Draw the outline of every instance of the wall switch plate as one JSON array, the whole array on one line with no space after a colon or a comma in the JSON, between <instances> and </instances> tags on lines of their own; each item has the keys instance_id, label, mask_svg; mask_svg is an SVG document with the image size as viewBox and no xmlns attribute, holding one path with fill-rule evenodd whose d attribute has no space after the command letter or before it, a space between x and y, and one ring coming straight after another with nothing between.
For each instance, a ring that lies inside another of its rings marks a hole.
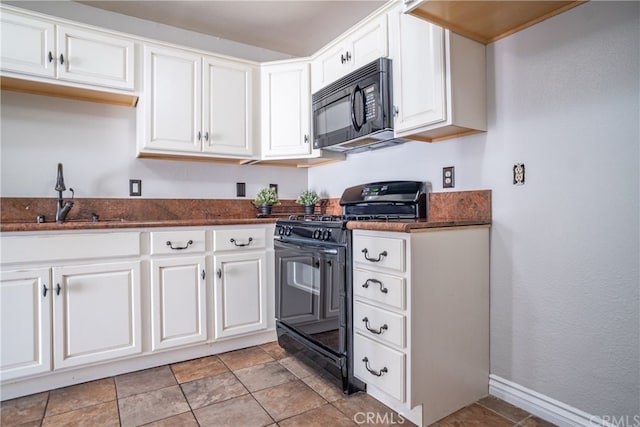
<instances>
[{"instance_id":1,"label":"wall switch plate","mask_svg":"<svg viewBox=\"0 0 640 427\"><path fill-rule=\"evenodd\" d=\"M275 190L276 196L278 193L278 184L269 184L269 188Z\"/></svg>"},{"instance_id":2,"label":"wall switch plate","mask_svg":"<svg viewBox=\"0 0 640 427\"><path fill-rule=\"evenodd\" d=\"M451 167L443 167L442 177L443 179L443 185L442 183L443 188L454 188L455 186L455 171L453 166L449 166Z\"/></svg>"},{"instance_id":3,"label":"wall switch plate","mask_svg":"<svg viewBox=\"0 0 640 427\"><path fill-rule=\"evenodd\" d=\"M129 193L130 197L137 197L141 196L141 180L137 179L139 180L130 179L129 182Z\"/></svg>"},{"instance_id":4,"label":"wall switch plate","mask_svg":"<svg viewBox=\"0 0 640 427\"><path fill-rule=\"evenodd\" d=\"M513 184L516 185L523 185L525 182L525 165L522 163L518 163L513 166Z\"/></svg>"},{"instance_id":5,"label":"wall switch plate","mask_svg":"<svg viewBox=\"0 0 640 427\"><path fill-rule=\"evenodd\" d=\"M243 183L236 183L236 197L245 197L246 195L246 187L245 183L241 182Z\"/></svg>"}]
</instances>

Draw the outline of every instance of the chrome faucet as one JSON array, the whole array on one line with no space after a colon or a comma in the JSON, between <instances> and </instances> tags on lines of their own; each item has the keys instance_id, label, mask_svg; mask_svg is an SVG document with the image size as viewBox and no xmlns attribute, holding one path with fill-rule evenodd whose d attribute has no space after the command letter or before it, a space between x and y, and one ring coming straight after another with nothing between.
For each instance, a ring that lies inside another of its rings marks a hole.
<instances>
[{"instance_id":1,"label":"chrome faucet","mask_svg":"<svg viewBox=\"0 0 640 427\"><path fill-rule=\"evenodd\" d=\"M64 202L63 197L63 192L67 189L64 183L63 170L63 166L59 162L57 170L57 179L55 189L58 193L58 198L55 219L57 223L63 223L68 213L73 206L74 190L70 188L72 195L70 200Z\"/></svg>"}]
</instances>

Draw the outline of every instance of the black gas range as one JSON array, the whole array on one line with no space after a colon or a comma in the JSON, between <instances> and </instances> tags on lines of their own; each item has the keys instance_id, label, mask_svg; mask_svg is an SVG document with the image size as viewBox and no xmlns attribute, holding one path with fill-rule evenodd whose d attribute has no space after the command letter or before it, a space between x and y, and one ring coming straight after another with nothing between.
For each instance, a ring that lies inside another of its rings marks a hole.
<instances>
[{"instance_id":1,"label":"black gas range","mask_svg":"<svg viewBox=\"0 0 640 427\"><path fill-rule=\"evenodd\" d=\"M353 377L353 297L351 239L351 232L346 226L349 221L404 221L426 218L427 210L428 184L417 181L387 181L359 185L345 190L340 201L343 211L343 215L293 215L285 219L277 219L274 239L276 283L276 326L279 344L314 369L327 371L340 381L344 393L347 394L364 389L364 384Z\"/></svg>"}]
</instances>

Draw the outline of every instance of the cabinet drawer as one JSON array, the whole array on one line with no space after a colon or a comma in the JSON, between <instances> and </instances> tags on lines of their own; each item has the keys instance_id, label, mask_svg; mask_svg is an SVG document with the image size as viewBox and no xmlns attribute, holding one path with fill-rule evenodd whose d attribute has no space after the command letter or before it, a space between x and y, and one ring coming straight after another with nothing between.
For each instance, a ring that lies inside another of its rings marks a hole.
<instances>
[{"instance_id":1,"label":"cabinet drawer","mask_svg":"<svg viewBox=\"0 0 640 427\"><path fill-rule=\"evenodd\" d=\"M400 309L405 309L405 279L402 277L394 276L357 268L353 269L353 289L354 295L376 302Z\"/></svg>"},{"instance_id":2,"label":"cabinet drawer","mask_svg":"<svg viewBox=\"0 0 640 427\"><path fill-rule=\"evenodd\" d=\"M402 349L405 345L405 316L385 310L357 301L354 304L354 326L356 331L367 337L395 346Z\"/></svg>"},{"instance_id":3,"label":"cabinet drawer","mask_svg":"<svg viewBox=\"0 0 640 427\"><path fill-rule=\"evenodd\" d=\"M354 375L366 383L374 386L385 392L394 398L400 401L405 401L405 357L404 353L394 350L384 345L371 340L356 333L354 337Z\"/></svg>"},{"instance_id":4,"label":"cabinet drawer","mask_svg":"<svg viewBox=\"0 0 640 427\"><path fill-rule=\"evenodd\" d=\"M353 248L353 256L355 264L368 267L384 268L400 272L405 272L405 240L396 238L388 238L373 236L364 236L358 235L354 237Z\"/></svg>"},{"instance_id":5,"label":"cabinet drawer","mask_svg":"<svg viewBox=\"0 0 640 427\"><path fill-rule=\"evenodd\" d=\"M263 228L244 228L242 229L214 230L214 251L245 250L265 248L265 242L266 230Z\"/></svg>"},{"instance_id":6,"label":"cabinet drawer","mask_svg":"<svg viewBox=\"0 0 640 427\"><path fill-rule=\"evenodd\" d=\"M177 230L175 231L169 231L151 232L151 255L172 254L205 252L205 230Z\"/></svg>"}]
</instances>

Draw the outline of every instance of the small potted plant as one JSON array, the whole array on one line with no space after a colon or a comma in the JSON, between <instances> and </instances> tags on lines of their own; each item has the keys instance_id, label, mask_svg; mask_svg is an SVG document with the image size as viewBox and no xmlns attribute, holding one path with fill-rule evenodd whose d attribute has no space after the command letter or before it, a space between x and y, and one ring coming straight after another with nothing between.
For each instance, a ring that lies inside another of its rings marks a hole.
<instances>
[{"instance_id":1,"label":"small potted plant","mask_svg":"<svg viewBox=\"0 0 640 427\"><path fill-rule=\"evenodd\" d=\"M260 208L262 215L267 215L271 214L272 208L274 204L278 203L278 197L275 189L271 188L264 188L259 190L254 200L254 205Z\"/></svg>"},{"instance_id":2,"label":"small potted plant","mask_svg":"<svg viewBox=\"0 0 640 427\"><path fill-rule=\"evenodd\" d=\"M315 191L309 190L304 190L297 199L296 202L297 203L304 206L305 214L313 214L315 207L315 205L320 199L318 195Z\"/></svg>"}]
</instances>

